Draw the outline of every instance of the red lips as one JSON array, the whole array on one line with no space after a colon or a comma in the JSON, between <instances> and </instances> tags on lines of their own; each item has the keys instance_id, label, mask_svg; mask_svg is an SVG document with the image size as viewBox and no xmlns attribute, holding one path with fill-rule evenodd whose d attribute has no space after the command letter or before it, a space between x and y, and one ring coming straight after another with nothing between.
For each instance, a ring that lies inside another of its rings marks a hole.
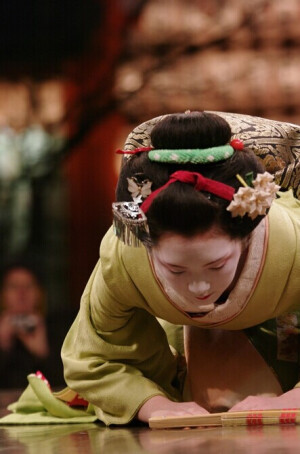
<instances>
[{"instance_id":1,"label":"red lips","mask_svg":"<svg viewBox=\"0 0 300 454\"><path fill-rule=\"evenodd\" d=\"M208 299L211 295L210 293L209 295L207 295L204 297L195 297L199 300L204 300Z\"/></svg>"}]
</instances>

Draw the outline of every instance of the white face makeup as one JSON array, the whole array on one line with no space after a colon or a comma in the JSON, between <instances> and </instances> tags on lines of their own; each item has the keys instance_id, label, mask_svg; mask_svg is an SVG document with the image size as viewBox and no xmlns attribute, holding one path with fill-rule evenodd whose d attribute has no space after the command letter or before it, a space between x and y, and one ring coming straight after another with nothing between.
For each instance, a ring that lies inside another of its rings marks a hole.
<instances>
[{"instance_id":1,"label":"white face makeup","mask_svg":"<svg viewBox=\"0 0 300 454\"><path fill-rule=\"evenodd\" d=\"M191 238L187 238L177 234L167 234L163 236L152 250L151 255L154 267L158 277L165 288L171 289L171 293L175 298L174 302L187 312L208 312L214 309L218 299L230 285L234 279L242 252L242 240L233 240L224 234L220 234L211 231L201 235L197 235Z\"/></svg>"}]
</instances>

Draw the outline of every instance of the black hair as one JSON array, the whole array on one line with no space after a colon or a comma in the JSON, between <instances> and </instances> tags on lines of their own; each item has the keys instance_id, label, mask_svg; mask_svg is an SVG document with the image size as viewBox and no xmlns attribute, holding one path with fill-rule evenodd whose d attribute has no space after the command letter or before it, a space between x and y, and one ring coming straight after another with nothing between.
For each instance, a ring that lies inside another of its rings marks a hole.
<instances>
[{"instance_id":1,"label":"black hair","mask_svg":"<svg viewBox=\"0 0 300 454\"><path fill-rule=\"evenodd\" d=\"M149 246L155 245L161 236L166 233L176 233L185 236L192 236L199 233L204 233L214 228L234 239L247 237L265 216L258 216L253 220L247 215L233 218L226 209L230 202L212 194L198 191L190 185L176 181L159 193L152 203L147 213L149 235L143 234L140 239ZM171 174L178 170L184 170L201 173L204 177L219 181L233 187L237 191L241 184L236 177L237 173L244 178L248 172L253 172L253 177L264 171L263 165L251 150L244 149L243 151L236 150L231 158L214 163L204 164L179 164L159 163L150 161L147 152L142 152L135 155L125 163L121 171L117 187L116 195L117 201L132 201L127 179L139 174L152 181L152 191L162 186L168 181ZM153 147L158 149L207 148L228 144L231 138L231 129L226 120L215 114L204 112L191 112L193 113L173 114L165 117L154 126L151 133L151 142Z\"/></svg>"}]
</instances>

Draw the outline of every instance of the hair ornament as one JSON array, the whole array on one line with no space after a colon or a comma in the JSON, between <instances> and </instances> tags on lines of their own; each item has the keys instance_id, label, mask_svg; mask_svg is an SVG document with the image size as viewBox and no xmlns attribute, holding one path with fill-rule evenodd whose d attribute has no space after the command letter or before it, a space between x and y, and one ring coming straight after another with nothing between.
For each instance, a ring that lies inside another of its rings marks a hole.
<instances>
[{"instance_id":1,"label":"hair ornament","mask_svg":"<svg viewBox=\"0 0 300 454\"><path fill-rule=\"evenodd\" d=\"M241 182L242 185L234 195L232 201L226 209L231 212L232 217L243 216L247 214L252 220L258 216L266 214L276 196L277 192L281 187L274 183L274 176L267 172L262 173L264 174L258 174L252 183L253 187L248 186L244 179L240 175L236 175L237 179Z\"/></svg>"},{"instance_id":2,"label":"hair ornament","mask_svg":"<svg viewBox=\"0 0 300 454\"><path fill-rule=\"evenodd\" d=\"M119 154L137 154L142 152L146 152L151 150L154 148L152 147L139 147L132 150L123 150L119 149L114 153Z\"/></svg>"},{"instance_id":3,"label":"hair ornament","mask_svg":"<svg viewBox=\"0 0 300 454\"><path fill-rule=\"evenodd\" d=\"M239 139L234 139L229 143L230 144L203 149L155 149L152 147L139 147L132 150L122 150L120 149L116 150L116 154L122 154L124 155L129 154L134 155L143 152L149 152L148 156L151 161L167 163L183 163L181 164L189 163L196 164L200 163L202 164L215 162L228 159L232 156L235 150L244 150L244 143Z\"/></svg>"},{"instance_id":4,"label":"hair ornament","mask_svg":"<svg viewBox=\"0 0 300 454\"><path fill-rule=\"evenodd\" d=\"M169 180L164 185L152 192L150 196L142 203L141 208L144 213L148 211L154 199L158 196L160 192L167 188L169 185L179 181L179 182L187 184L193 186L195 190L208 193L213 194L223 199L231 201L234 195L234 188L228 185L221 182L204 177L203 175L197 172L191 172L187 171L179 170L170 175Z\"/></svg>"},{"instance_id":5,"label":"hair ornament","mask_svg":"<svg viewBox=\"0 0 300 454\"><path fill-rule=\"evenodd\" d=\"M135 174L132 178L127 178L128 184L128 190L131 194L133 201L138 204L142 203L143 199L145 199L150 195L152 191L151 190L152 183L148 178L142 179L143 175L144 174Z\"/></svg>"},{"instance_id":6,"label":"hair ornament","mask_svg":"<svg viewBox=\"0 0 300 454\"><path fill-rule=\"evenodd\" d=\"M203 149L153 149L149 151L148 156L150 160L155 162L184 164L188 163L197 164L207 164L225 160L231 157L235 150L244 150L244 145L242 141L238 139L233 139L230 144L224 145Z\"/></svg>"},{"instance_id":7,"label":"hair ornament","mask_svg":"<svg viewBox=\"0 0 300 454\"><path fill-rule=\"evenodd\" d=\"M115 235L124 243L129 246L140 247L139 233L143 231L148 233L149 231L147 223L147 219L145 215L141 209L140 209L139 205L133 202L120 202L112 204L113 212L113 226Z\"/></svg>"},{"instance_id":8,"label":"hair ornament","mask_svg":"<svg viewBox=\"0 0 300 454\"><path fill-rule=\"evenodd\" d=\"M194 186L195 190L207 192L209 194L213 194L231 202L226 209L231 212L232 217L243 216L247 214L252 220L258 216L266 214L276 196L276 193L281 187L274 183L274 177L266 171L262 174L258 174L254 180L252 173L245 175L245 179L251 184L249 186L246 182L240 175L236 175L237 179L241 182L242 185L235 194L234 188L218 181L212 180L204 177L199 173L183 171L177 171L171 175L167 183L147 196L140 208L139 204L143 196L142 191L144 188L144 195L149 192L152 182L146 179L140 188L136 179L139 174L131 178L127 178L132 191L128 189L132 194L134 198L135 202L123 202L113 203L113 220L114 232L119 239L127 245L137 247L141 244L139 238L142 233L149 233L146 214L156 196L171 184L177 181Z\"/></svg>"},{"instance_id":9,"label":"hair ornament","mask_svg":"<svg viewBox=\"0 0 300 454\"><path fill-rule=\"evenodd\" d=\"M233 139L230 141L230 145L235 149L233 150L243 151L244 149L244 144L242 140L235 138L237 139Z\"/></svg>"},{"instance_id":10,"label":"hair ornament","mask_svg":"<svg viewBox=\"0 0 300 454\"><path fill-rule=\"evenodd\" d=\"M145 178L139 188L138 183L138 178L145 176L142 174L137 174L132 177L127 179L129 184L128 189L132 194L135 200L134 202L121 202L113 203L113 220L114 232L119 239L127 245L136 247L140 246L140 237L142 233L149 233L149 230L145 213L147 212L155 198L161 191L177 181L191 185L195 188L195 190L213 194L231 202L234 194L234 188L218 181L213 180L206 178L198 172L178 171L172 174L166 184L151 193L151 189L152 182ZM143 196L142 190L145 196L150 190L151 194L147 195L140 208L139 205Z\"/></svg>"}]
</instances>

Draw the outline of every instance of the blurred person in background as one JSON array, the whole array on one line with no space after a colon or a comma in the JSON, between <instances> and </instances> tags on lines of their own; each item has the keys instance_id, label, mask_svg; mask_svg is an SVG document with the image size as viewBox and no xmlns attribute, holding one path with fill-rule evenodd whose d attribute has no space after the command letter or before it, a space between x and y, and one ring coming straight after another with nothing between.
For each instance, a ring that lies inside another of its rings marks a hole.
<instances>
[{"instance_id":1,"label":"blurred person in background","mask_svg":"<svg viewBox=\"0 0 300 454\"><path fill-rule=\"evenodd\" d=\"M0 388L18 388L26 385L26 376L31 373L40 370L46 375L53 384L60 384L60 374L62 379L59 352L59 334L54 336L48 328L46 317L46 293L38 273L29 265L22 263L15 263L6 267L3 271L0 282ZM57 337L58 343L51 338Z\"/></svg>"}]
</instances>

